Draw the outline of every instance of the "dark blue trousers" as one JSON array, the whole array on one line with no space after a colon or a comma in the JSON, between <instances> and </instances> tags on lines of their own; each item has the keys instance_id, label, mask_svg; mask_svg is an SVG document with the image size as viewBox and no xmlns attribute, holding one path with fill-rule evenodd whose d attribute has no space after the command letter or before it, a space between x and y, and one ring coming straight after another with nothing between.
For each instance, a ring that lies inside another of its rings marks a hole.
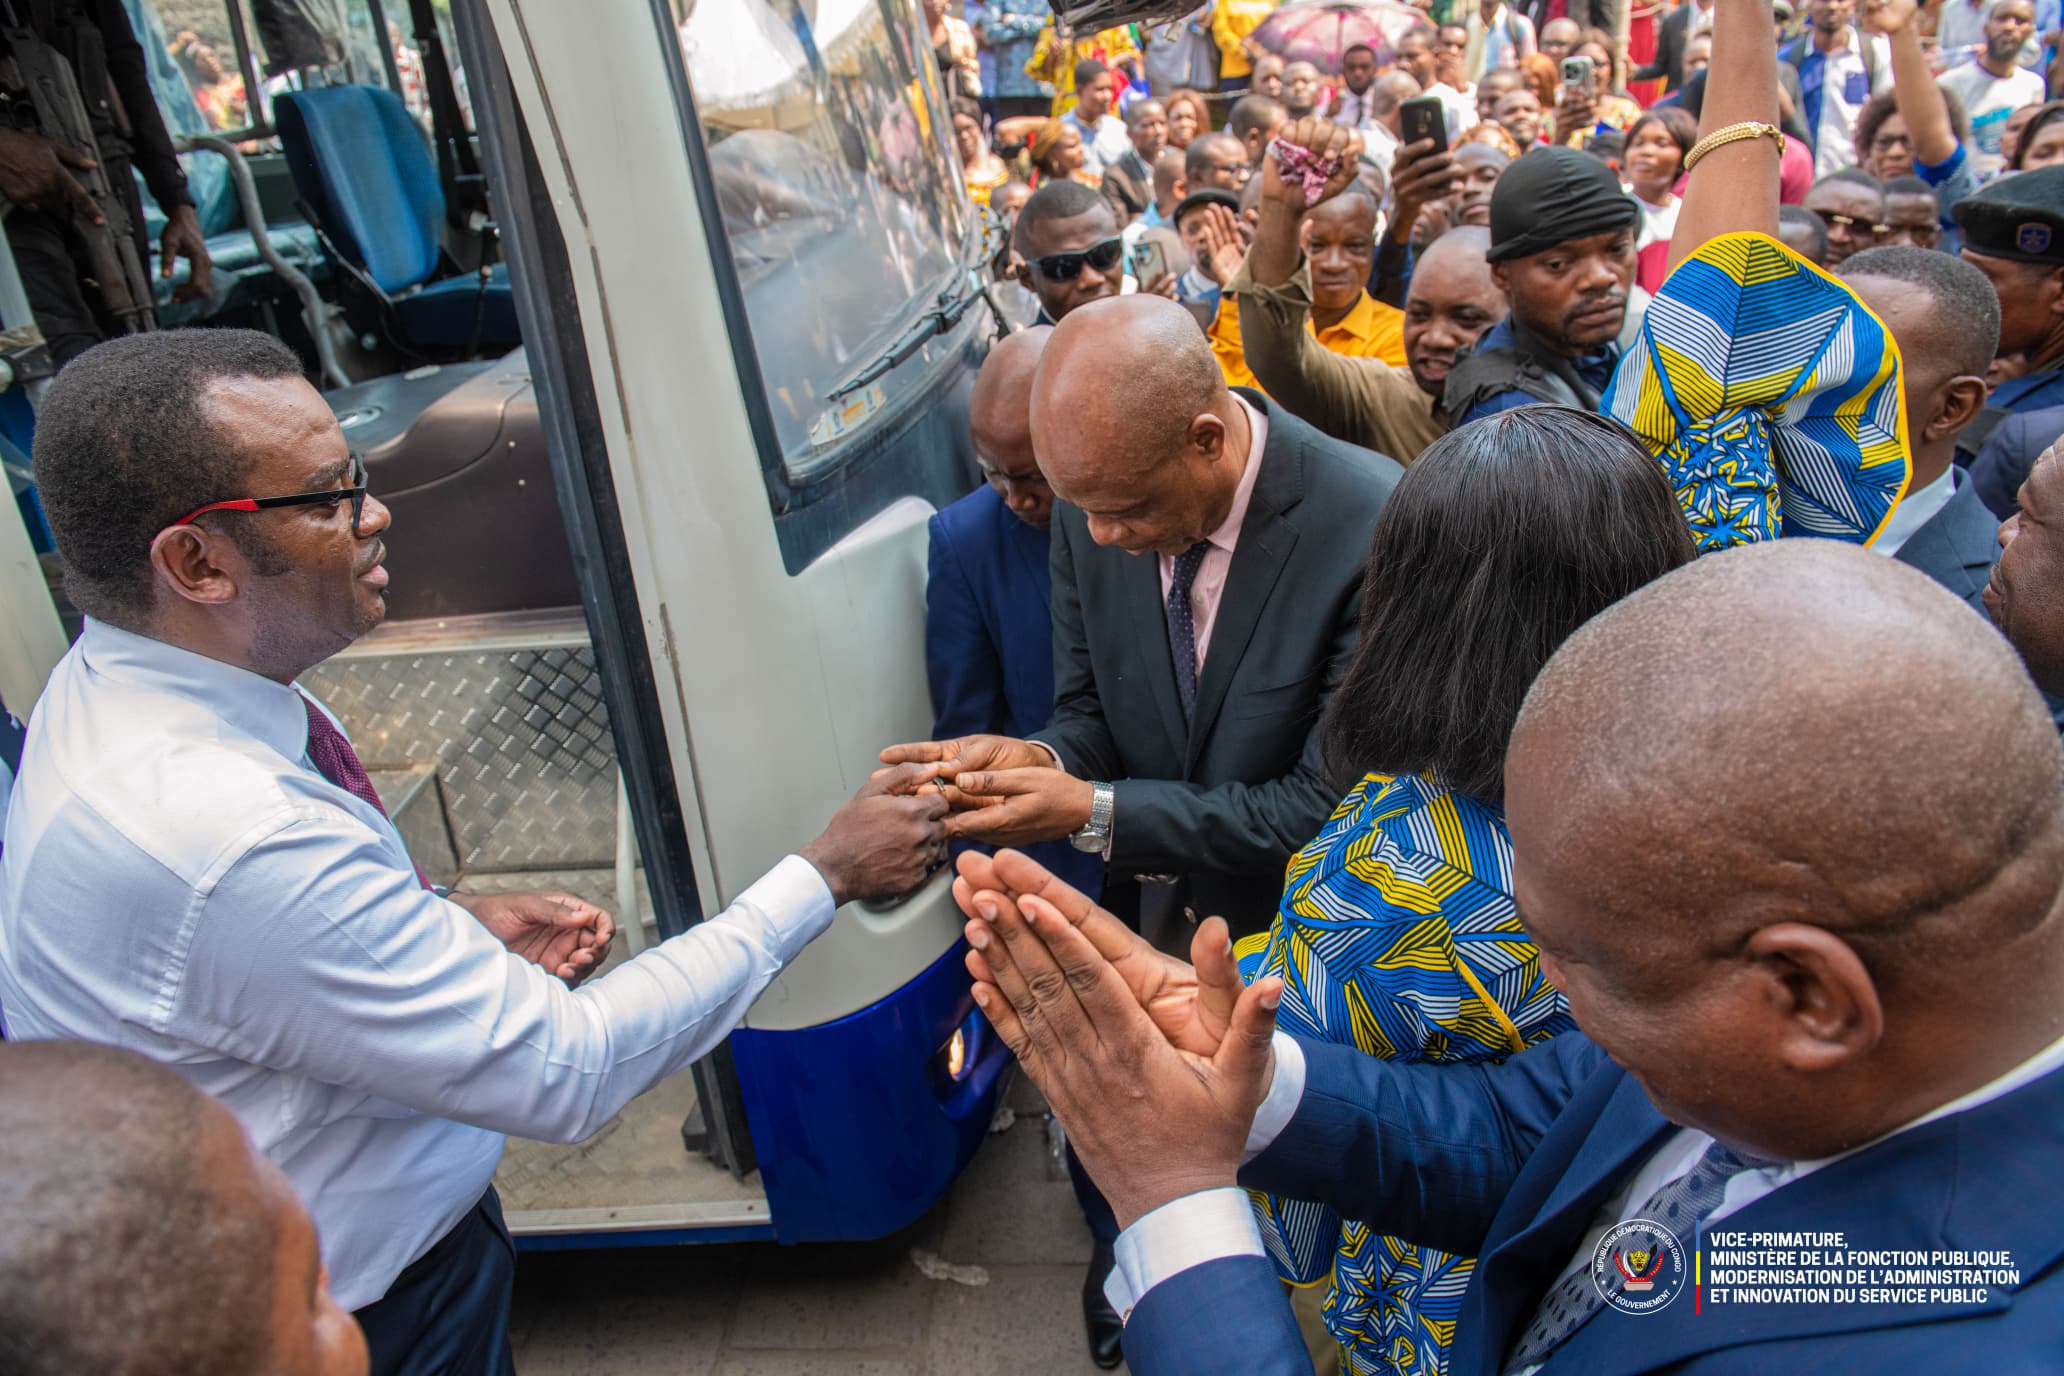
<instances>
[{"instance_id":1,"label":"dark blue trousers","mask_svg":"<svg viewBox=\"0 0 2064 1376\"><path fill-rule=\"evenodd\" d=\"M513 1246L496 1192L490 1187L476 1206L420 1258L403 1271L382 1299L355 1312L368 1342L372 1376L515 1376L508 1334L515 1264Z\"/></svg>"}]
</instances>

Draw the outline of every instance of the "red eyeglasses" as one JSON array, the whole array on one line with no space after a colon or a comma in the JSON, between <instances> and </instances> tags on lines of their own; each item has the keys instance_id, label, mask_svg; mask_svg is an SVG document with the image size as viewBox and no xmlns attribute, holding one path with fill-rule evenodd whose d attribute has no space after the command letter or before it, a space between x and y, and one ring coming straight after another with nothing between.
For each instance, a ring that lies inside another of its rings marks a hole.
<instances>
[{"instance_id":1,"label":"red eyeglasses","mask_svg":"<svg viewBox=\"0 0 2064 1376\"><path fill-rule=\"evenodd\" d=\"M352 509L352 533L357 536L368 487L368 477L363 457L352 452L347 474L349 486L299 494L262 498L241 498L215 502L196 509L170 524L167 528L191 524L201 515L215 511L255 511L301 505L327 504L333 507L347 499Z\"/></svg>"}]
</instances>

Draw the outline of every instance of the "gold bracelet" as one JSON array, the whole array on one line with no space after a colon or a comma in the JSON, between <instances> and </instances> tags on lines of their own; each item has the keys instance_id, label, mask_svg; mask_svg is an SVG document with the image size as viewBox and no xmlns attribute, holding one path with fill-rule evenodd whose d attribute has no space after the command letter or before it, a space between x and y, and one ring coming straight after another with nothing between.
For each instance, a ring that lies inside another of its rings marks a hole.
<instances>
[{"instance_id":1,"label":"gold bracelet","mask_svg":"<svg viewBox=\"0 0 2064 1376\"><path fill-rule=\"evenodd\" d=\"M1771 138L1781 157L1784 146L1784 133L1777 125L1751 121L1727 125L1699 139L1684 159L1684 170L1688 173L1710 152L1722 146L1742 140L1766 137Z\"/></svg>"}]
</instances>

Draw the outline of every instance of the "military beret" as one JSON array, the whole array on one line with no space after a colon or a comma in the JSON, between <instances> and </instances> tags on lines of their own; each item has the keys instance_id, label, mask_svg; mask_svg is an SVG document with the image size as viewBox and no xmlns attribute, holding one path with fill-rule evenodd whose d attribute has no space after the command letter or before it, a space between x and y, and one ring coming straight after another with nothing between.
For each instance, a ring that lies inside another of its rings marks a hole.
<instances>
[{"instance_id":1,"label":"military beret","mask_svg":"<svg viewBox=\"0 0 2064 1376\"><path fill-rule=\"evenodd\" d=\"M1962 229L1965 247L1978 255L2027 262L2064 265L2064 166L2053 166L2004 176L1952 207L1952 216Z\"/></svg>"}]
</instances>

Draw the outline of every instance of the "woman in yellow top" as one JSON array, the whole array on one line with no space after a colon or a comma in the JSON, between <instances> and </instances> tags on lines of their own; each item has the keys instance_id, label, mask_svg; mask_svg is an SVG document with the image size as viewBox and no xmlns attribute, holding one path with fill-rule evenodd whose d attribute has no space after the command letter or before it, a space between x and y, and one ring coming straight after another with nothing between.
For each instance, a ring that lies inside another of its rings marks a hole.
<instances>
[{"instance_id":1,"label":"woman in yellow top","mask_svg":"<svg viewBox=\"0 0 2064 1376\"><path fill-rule=\"evenodd\" d=\"M1025 65L1026 75L1050 85L1054 92L1051 114L1055 119L1071 111L1077 102L1074 83L1074 67L1083 59L1096 58L1132 83L1139 83L1141 51L1131 25L1104 30L1084 39L1058 37L1055 27L1050 23L1040 33L1032 56Z\"/></svg>"},{"instance_id":2,"label":"woman in yellow top","mask_svg":"<svg viewBox=\"0 0 2064 1376\"><path fill-rule=\"evenodd\" d=\"M1376 203L1366 191L1354 188L1321 204L1306 213L1302 226L1311 273L1311 303L1308 327L1330 351L1350 357L1375 357L1397 368L1407 366L1402 334L1404 313L1373 298L1365 288L1375 260ZM1228 385L1260 387L1245 359L1235 296L1224 293L1208 336Z\"/></svg>"},{"instance_id":3,"label":"woman in yellow top","mask_svg":"<svg viewBox=\"0 0 2064 1376\"><path fill-rule=\"evenodd\" d=\"M1248 88L1254 58L1261 52L1249 37L1277 8L1277 0L1216 0L1212 11L1211 32L1220 52L1220 90L1225 91L1244 90Z\"/></svg>"},{"instance_id":4,"label":"woman in yellow top","mask_svg":"<svg viewBox=\"0 0 2064 1376\"><path fill-rule=\"evenodd\" d=\"M962 97L950 102L955 147L960 159L965 184L971 199L977 204L986 205L993 190L1010 179L1010 168L993 150L984 134L980 107L975 101Z\"/></svg>"}]
</instances>

